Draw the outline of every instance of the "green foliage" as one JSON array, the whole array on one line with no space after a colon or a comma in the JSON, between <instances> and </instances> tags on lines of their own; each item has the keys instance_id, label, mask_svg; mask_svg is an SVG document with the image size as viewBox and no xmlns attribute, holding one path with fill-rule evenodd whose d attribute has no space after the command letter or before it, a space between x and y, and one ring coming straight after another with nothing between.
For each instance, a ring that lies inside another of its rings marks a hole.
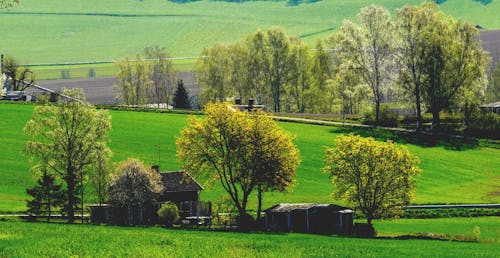
<instances>
[{"instance_id":1,"label":"green foliage","mask_svg":"<svg viewBox=\"0 0 500 258\"><path fill-rule=\"evenodd\" d=\"M163 186L160 174L153 171L142 163L141 161L134 159L129 159L119 163L111 180L108 192L110 203L118 207L137 208L142 208L155 203L157 195L163 190Z\"/></svg>"},{"instance_id":2,"label":"green foliage","mask_svg":"<svg viewBox=\"0 0 500 258\"><path fill-rule=\"evenodd\" d=\"M445 209L405 209L404 213L401 216L401 218L411 218L409 219L418 218L441 218L464 217L471 217L494 216L500 216L500 212L498 209L480 208L467 209L459 208L449 208Z\"/></svg>"},{"instance_id":3,"label":"green foliage","mask_svg":"<svg viewBox=\"0 0 500 258\"><path fill-rule=\"evenodd\" d=\"M327 164L324 171L329 173L336 188L335 195L347 201L353 208L358 209L366 215L368 224L375 218L388 218L397 216L402 213L402 206L409 205L415 191L414 176L418 175L420 170L417 166L419 160L409 152L407 148L398 146L391 142L378 142L371 138L352 136L339 136L335 141L336 148L327 148L325 160Z\"/></svg>"},{"instance_id":4,"label":"green foliage","mask_svg":"<svg viewBox=\"0 0 500 258\"><path fill-rule=\"evenodd\" d=\"M171 202L167 202L163 204L162 204L160 208L157 213L161 224L170 227L179 220L179 212L178 208L176 204Z\"/></svg>"},{"instance_id":5,"label":"green foliage","mask_svg":"<svg viewBox=\"0 0 500 258\"><path fill-rule=\"evenodd\" d=\"M240 111L232 107L227 103L212 103L205 106L206 119L191 118L189 125L181 131L181 136L176 139L177 155L186 170L192 172L195 176L207 178L213 181L218 181L231 198L238 210L240 218L246 218L247 208L250 195L256 188L259 193L259 212L262 192L275 190L284 191L290 188L294 183L296 169L300 161L298 151L292 140L291 135L279 127L270 117L263 113L252 113Z\"/></svg>"},{"instance_id":6,"label":"green foliage","mask_svg":"<svg viewBox=\"0 0 500 258\"><path fill-rule=\"evenodd\" d=\"M500 139L499 130L500 132L500 115L490 112L485 112L477 111L472 115L466 123L466 127L465 131L468 135L472 135L478 137L486 137L494 139Z\"/></svg>"},{"instance_id":7,"label":"green foliage","mask_svg":"<svg viewBox=\"0 0 500 258\"><path fill-rule=\"evenodd\" d=\"M29 137L25 146L25 151L39 167L43 167L51 174L57 174L60 179L64 180L67 191L67 198L65 202L65 209L68 213L70 223L74 218L74 210L77 205L78 193L83 199L83 183L88 170L94 165L100 156L110 152L106 144L108 132L111 128L111 118L106 111L100 111L82 100L71 100L65 99L53 106L49 105L35 107L32 119L25 124L24 131ZM84 95L80 90L65 90L64 94L77 99Z\"/></svg>"},{"instance_id":8,"label":"green foliage","mask_svg":"<svg viewBox=\"0 0 500 258\"><path fill-rule=\"evenodd\" d=\"M6 8L6 9L10 8L19 3L19 0L0 0L0 9Z\"/></svg>"},{"instance_id":9,"label":"green foliage","mask_svg":"<svg viewBox=\"0 0 500 258\"><path fill-rule=\"evenodd\" d=\"M127 105L131 105L135 106L141 104L148 103L149 97L147 93L150 87L154 83L151 79L151 66L144 60L140 54L136 54L136 60L131 60L127 57L124 59L115 63L115 65L119 71L117 75L117 85L115 86L118 90L120 99Z\"/></svg>"},{"instance_id":10,"label":"green foliage","mask_svg":"<svg viewBox=\"0 0 500 258\"><path fill-rule=\"evenodd\" d=\"M364 114L363 120L363 124L372 125L378 125L388 127L397 127L398 125L398 116L392 112L391 111L387 105L382 105L380 106L379 115L379 119L378 124L376 120L376 115L374 111L374 110L368 112Z\"/></svg>"},{"instance_id":11,"label":"green foliage","mask_svg":"<svg viewBox=\"0 0 500 258\"><path fill-rule=\"evenodd\" d=\"M182 108L187 109L191 108L191 105L189 99L189 95L187 91L184 86L184 84L182 80L179 80L178 84L177 89L174 94L174 107L177 108Z\"/></svg>"},{"instance_id":12,"label":"green foliage","mask_svg":"<svg viewBox=\"0 0 500 258\"><path fill-rule=\"evenodd\" d=\"M28 195L32 196L33 200L27 200L28 214L37 216L42 215L48 215L47 221L50 221L50 217L52 208L60 207L64 204L65 194L61 184L56 184L54 176L46 173L45 169L42 176L37 180L37 185L32 188L27 189L26 191Z\"/></svg>"}]
</instances>

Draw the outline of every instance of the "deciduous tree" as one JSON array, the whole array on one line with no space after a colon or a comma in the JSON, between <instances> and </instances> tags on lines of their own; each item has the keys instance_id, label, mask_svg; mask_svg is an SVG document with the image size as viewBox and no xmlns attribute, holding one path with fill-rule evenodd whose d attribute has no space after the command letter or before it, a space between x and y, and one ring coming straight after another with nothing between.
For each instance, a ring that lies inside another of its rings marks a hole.
<instances>
[{"instance_id":1,"label":"deciduous tree","mask_svg":"<svg viewBox=\"0 0 500 258\"><path fill-rule=\"evenodd\" d=\"M14 58L7 56L4 61L4 72L6 75L8 80L12 86L10 90L13 91L23 91L34 83L35 76L33 72L29 68L25 67L21 67Z\"/></svg>"},{"instance_id":2,"label":"deciduous tree","mask_svg":"<svg viewBox=\"0 0 500 258\"><path fill-rule=\"evenodd\" d=\"M32 118L25 126L24 131L30 137L25 147L26 151L38 164L58 174L65 183L67 194L65 202L65 210L68 214L68 221L73 222L79 191L83 185L79 185L78 177L83 175L94 165L102 153L107 152L108 148L106 145L107 135L111 127L111 118L107 111L97 110L91 105L83 101L63 100L53 106L36 106ZM71 91L65 90L64 94L71 97L82 99L83 91Z\"/></svg>"},{"instance_id":3,"label":"deciduous tree","mask_svg":"<svg viewBox=\"0 0 500 258\"><path fill-rule=\"evenodd\" d=\"M267 190L284 190L293 184L295 170L299 161L297 148L293 145L291 136L278 127L270 118L256 114L251 114L234 109L226 103L213 103L205 106L206 119L190 118L188 126L181 131L181 136L176 140L177 150L177 155L184 167L196 176L205 175L211 178L215 181L219 181L237 208L240 218L247 217L246 210L250 195L258 187L260 193Z\"/></svg>"},{"instance_id":4,"label":"deciduous tree","mask_svg":"<svg viewBox=\"0 0 500 258\"><path fill-rule=\"evenodd\" d=\"M402 213L402 206L409 205L415 191L414 178L421 171L417 166L418 158L414 156L404 147L398 146L391 142L378 142L372 138L367 138L352 136L339 136L335 142L336 147L326 149L325 161L327 165L323 171L330 173L335 189L335 195L345 200L354 208L359 210L365 214L369 225L373 219L394 217Z\"/></svg>"},{"instance_id":5,"label":"deciduous tree","mask_svg":"<svg viewBox=\"0 0 500 258\"><path fill-rule=\"evenodd\" d=\"M13 7L14 5L19 3L19 0L0 0L0 9L9 8Z\"/></svg>"},{"instance_id":6,"label":"deciduous tree","mask_svg":"<svg viewBox=\"0 0 500 258\"><path fill-rule=\"evenodd\" d=\"M126 105L138 105L147 103L148 99L147 92L152 83L151 78L151 69L149 64L144 60L140 54L136 54L136 60L130 60L127 56L124 60L116 62L115 65L119 71L117 77L118 82L116 86L120 95L120 99L125 102Z\"/></svg>"},{"instance_id":7,"label":"deciduous tree","mask_svg":"<svg viewBox=\"0 0 500 258\"><path fill-rule=\"evenodd\" d=\"M334 43L336 57L346 68L351 70L356 74L360 84L367 84L371 89L375 106L376 121L378 124L379 118L380 103L382 101L384 88L389 86L391 77L392 68L394 64L394 28L389 11L383 7L371 5L361 9L361 11L357 16L359 21L358 25L350 21L345 21L338 32L329 40Z\"/></svg>"},{"instance_id":8,"label":"deciduous tree","mask_svg":"<svg viewBox=\"0 0 500 258\"><path fill-rule=\"evenodd\" d=\"M172 60L168 56L165 49L157 47L150 47L145 49L145 57L148 59L153 59L151 66L151 86L149 89L150 101L157 104L159 108L161 103L165 103L169 105L174 89L174 86L177 80L177 74L174 68Z\"/></svg>"}]
</instances>

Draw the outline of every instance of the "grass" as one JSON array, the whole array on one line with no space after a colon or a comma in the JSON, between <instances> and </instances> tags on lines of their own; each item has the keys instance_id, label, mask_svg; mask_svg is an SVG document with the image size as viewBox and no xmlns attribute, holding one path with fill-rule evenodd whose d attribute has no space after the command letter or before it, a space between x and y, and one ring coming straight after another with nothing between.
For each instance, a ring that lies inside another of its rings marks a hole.
<instances>
[{"instance_id":1,"label":"grass","mask_svg":"<svg viewBox=\"0 0 500 258\"><path fill-rule=\"evenodd\" d=\"M322 173L324 150L324 146L332 146L335 136L351 132L366 136L375 136L382 140L387 139L399 140L401 144L406 146L421 159L420 167L424 170L422 175L418 177L415 203L500 203L500 149L475 145L468 145L457 142L450 145L445 142L434 142L417 139L413 141L379 130L368 131L325 126L290 123L279 123L282 127L296 136L296 144L300 151L302 162L297 173L297 184L291 193L269 193L264 195L264 208L279 202L295 202L342 203L331 196L333 189L327 174ZM187 123L187 116L182 114L157 113L122 111L110 111L113 118L109 145L113 152L113 161L118 161L133 157L139 158L148 164L160 164L163 171L181 169L175 155L175 138ZM26 189L35 183L29 172L30 164L28 159L22 151L26 138L21 129L31 116L33 105L0 103L0 144L1 148L0 157L0 212L15 212L25 210ZM202 192L201 198L207 200L216 200L217 196L225 193L217 185ZM256 207L256 203L252 201L250 208Z\"/></svg>"},{"instance_id":2,"label":"grass","mask_svg":"<svg viewBox=\"0 0 500 258\"><path fill-rule=\"evenodd\" d=\"M364 239L335 236L324 236L300 234L237 233L185 230L171 230L160 228L122 227L83 225L74 225L16 222L0 222L0 257L108 257L270 257L425 257L431 256L442 257L495 257L500 250L498 243L472 243L430 240ZM449 229L458 224L463 226L463 230L455 231L440 231L446 233L468 234L473 226L477 224L481 225L481 232L486 235L485 226L494 226L500 222L498 218L484 218L478 221L465 221L458 219L448 221L438 220L430 222L430 225L441 225ZM400 230L399 222L413 225L409 219L391 222L385 222L377 226L380 232L392 232ZM414 226L415 230L420 230L419 226Z\"/></svg>"},{"instance_id":3,"label":"grass","mask_svg":"<svg viewBox=\"0 0 500 258\"><path fill-rule=\"evenodd\" d=\"M344 19L353 19L362 7L374 3L388 7L394 15L396 10L406 4L420 4L421 0L402 1L390 0L375 1L371 0L326 0L295 6L289 6L286 1L251 1L243 3L235 3L203 0L179 5L166 0L156 0L140 1L134 0L110 1L88 0L74 3L62 0L23 0L10 11L4 10L0 11L0 24L9 30L2 34L0 52L13 56L22 63L47 63L118 60L126 56L133 56L148 46L156 45L167 47L172 56L198 56L202 49L217 43L232 42L240 40L259 28L264 29L273 26L283 27L288 34L301 36L307 43L314 44L317 39L323 39L339 28ZM497 17L497 12L500 8L500 1L492 1L487 5L471 0L445 1L440 7L444 12L460 19L464 19L488 29L500 29L500 21Z\"/></svg>"}]
</instances>

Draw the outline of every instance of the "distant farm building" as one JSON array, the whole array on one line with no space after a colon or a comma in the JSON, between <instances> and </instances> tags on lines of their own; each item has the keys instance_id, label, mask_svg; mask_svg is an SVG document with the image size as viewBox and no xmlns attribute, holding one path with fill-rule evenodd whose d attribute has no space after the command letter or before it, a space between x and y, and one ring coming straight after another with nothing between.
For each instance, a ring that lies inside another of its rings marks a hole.
<instances>
[{"instance_id":1,"label":"distant farm building","mask_svg":"<svg viewBox=\"0 0 500 258\"><path fill-rule=\"evenodd\" d=\"M500 102L495 102L493 103L485 104L480 106L481 109L485 111L492 112L498 114L500 114Z\"/></svg>"},{"instance_id":2,"label":"distant farm building","mask_svg":"<svg viewBox=\"0 0 500 258\"><path fill-rule=\"evenodd\" d=\"M279 231L308 233L325 234L331 234L335 233L340 234L347 234L351 233L353 225L353 211L349 208L331 204L322 204L300 203L296 204L290 203L280 203L266 210L265 211L265 224L266 228Z\"/></svg>"},{"instance_id":3,"label":"distant farm building","mask_svg":"<svg viewBox=\"0 0 500 258\"><path fill-rule=\"evenodd\" d=\"M248 105L243 105L241 99L237 98L239 99L235 99L235 105L233 105L241 111L249 111L256 110L267 111L267 107L265 105L255 104L255 102L253 98L248 99Z\"/></svg>"}]
</instances>

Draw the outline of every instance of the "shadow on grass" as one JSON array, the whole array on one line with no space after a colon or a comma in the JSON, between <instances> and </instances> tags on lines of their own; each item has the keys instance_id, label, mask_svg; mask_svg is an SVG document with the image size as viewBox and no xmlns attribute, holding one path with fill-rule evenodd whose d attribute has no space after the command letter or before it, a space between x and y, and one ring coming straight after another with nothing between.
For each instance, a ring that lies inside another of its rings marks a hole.
<instances>
[{"instance_id":1,"label":"shadow on grass","mask_svg":"<svg viewBox=\"0 0 500 258\"><path fill-rule=\"evenodd\" d=\"M343 134L352 134L364 137L372 137L378 140L383 141L391 140L396 143L405 144L411 144L426 147L442 147L446 149L459 151L478 148L480 145L478 140L473 138L451 136L447 135L422 133L390 131L376 128L364 128L342 127L336 127L331 130L330 133Z\"/></svg>"}]
</instances>

